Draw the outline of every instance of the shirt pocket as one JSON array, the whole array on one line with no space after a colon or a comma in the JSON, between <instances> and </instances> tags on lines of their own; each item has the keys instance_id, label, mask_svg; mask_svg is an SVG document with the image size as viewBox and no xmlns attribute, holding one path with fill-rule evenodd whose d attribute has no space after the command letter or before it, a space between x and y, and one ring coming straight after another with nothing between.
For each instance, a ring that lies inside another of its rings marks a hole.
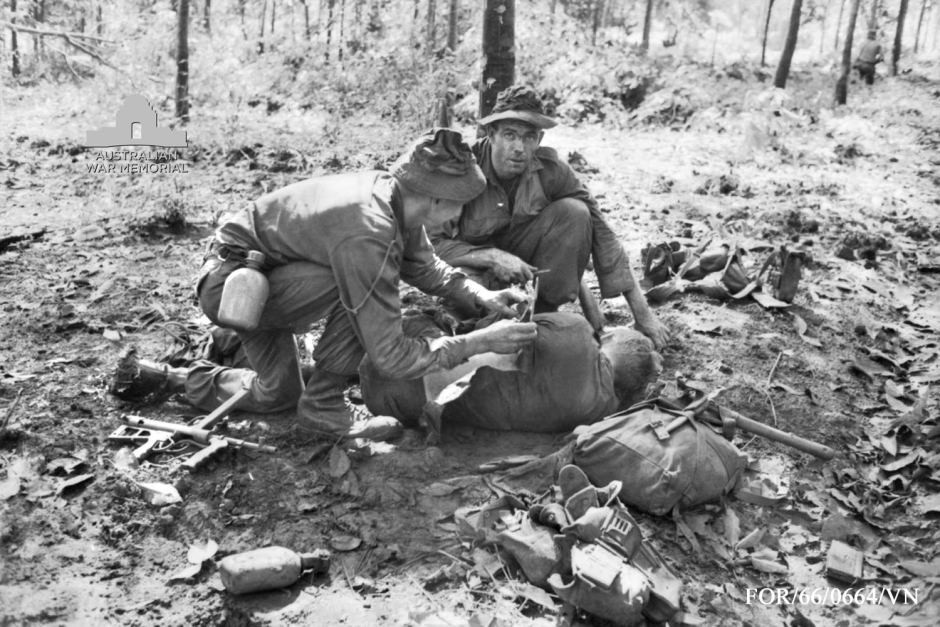
<instances>
[{"instance_id":1,"label":"shirt pocket","mask_svg":"<svg viewBox=\"0 0 940 627\"><path fill-rule=\"evenodd\" d=\"M509 220L501 216L465 216L461 218L459 228L459 239L460 239L472 244L481 244L488 243L497 234L509 225Z\"/></svg>"}]
</instances>

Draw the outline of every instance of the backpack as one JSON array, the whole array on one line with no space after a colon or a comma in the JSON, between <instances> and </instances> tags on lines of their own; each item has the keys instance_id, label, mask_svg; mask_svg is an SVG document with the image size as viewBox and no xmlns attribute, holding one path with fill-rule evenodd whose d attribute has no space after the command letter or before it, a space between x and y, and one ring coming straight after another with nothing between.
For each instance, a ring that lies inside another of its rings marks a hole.
<instances>
[{"instance_id":1,"label":"backpack","mask_svg":"<svg viewBox=\"0 0 940 627\"><path fill-rule=\"evenodd\" d=\"M577 428L573 463L582 469L594 485L606 485L613 481L621 482L619 498L625 504L656 515L665 515L677 506L685 508L716 500L733 489L747 466L747 459L735 446L707 426L695 420L688 414L669 407L666 401L658 399L641 403L591 425Z\"/></svg>"}]
</instances>

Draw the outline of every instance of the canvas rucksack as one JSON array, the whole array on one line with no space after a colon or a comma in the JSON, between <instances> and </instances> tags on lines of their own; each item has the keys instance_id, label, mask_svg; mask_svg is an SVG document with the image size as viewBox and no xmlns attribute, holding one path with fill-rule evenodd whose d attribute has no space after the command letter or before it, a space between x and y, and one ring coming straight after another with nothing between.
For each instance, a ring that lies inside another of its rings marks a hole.
<instances>
[{"instance_id":1,"label":"canvas rucksack","mask_svg":"<svg viewBox=\"0 0 940 627\"><path fill-rule=\"evenodd\" d=\"M714 431L683 412L667 407L664 401L654 400L638 404L592 425L575 429L574 463L583 470L594 485L605 485L613 481L621 482L620 500L625 504L656 515L665 515L678 505L683 508L716 500L733 489L747 466L746 457L732 444Z\"/></svg>"}]
</instances>

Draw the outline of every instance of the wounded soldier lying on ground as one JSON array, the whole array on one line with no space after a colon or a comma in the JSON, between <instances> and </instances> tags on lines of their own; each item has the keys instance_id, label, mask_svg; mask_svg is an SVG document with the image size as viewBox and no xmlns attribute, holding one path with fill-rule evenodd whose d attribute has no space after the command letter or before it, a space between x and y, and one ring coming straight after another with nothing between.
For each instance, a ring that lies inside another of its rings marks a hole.
<instances>
[{"instance_id":1,"label":"wounded soldier lying on ground","mask_svg":"<svg viewBox=\"0 0 940 627\"><path fill-rule=\"evenodd\" d=\"M653 348L653 343L640 332L625 328L609 329L598 339L590 325L581 315L561 312L536 314L533 319L537 326L537 339L508 364L507 355L477 355L471 365L480 366L462 395L445 405L441 418L443 424L460 424L487 429L538 432L563 432L583 424L590 424L642 399L647 385L655 380L661 371L661 357ZM383 379L366 357L360 367L360 383L364 400L370 411L394 416L407 426L417 426L428 400L426 392L427 377L403 381ZM404 333L413 337L435 338L446 335L429 316L421 314L404 316ZM467 371L465 367L451 370L450 381L458 379ZM439 372L434 377L437 390L443 386Z\"/></svg>"}]
</instances>

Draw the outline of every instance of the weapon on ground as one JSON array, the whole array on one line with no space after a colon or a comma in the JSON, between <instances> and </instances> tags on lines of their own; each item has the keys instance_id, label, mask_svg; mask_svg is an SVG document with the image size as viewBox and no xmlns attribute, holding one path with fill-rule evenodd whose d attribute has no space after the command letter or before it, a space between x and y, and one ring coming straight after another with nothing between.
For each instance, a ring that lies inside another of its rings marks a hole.
<instances>
[{"instance_id":1,"label":"weapon on ground","mask_svg":"<svg viewBox=\"0 0 940 627\"><path fill-rule=\"evenodd\" d=\"M834 449L819 443L778 429L746 417L735 411L715 404L711 402L706 402L694 410L695 417L705 422L721 427L727 438L733 435L735 428L781 443L824 460L832 459L836 454Z\"/></svg>"},{"instance_id":2,"label":"weapon on ground","mask_svg":"<svg viewBox=\"0 0 940 627\"><path fill-rule=\"evenodd\" d=\"M185 447L187 443L195 443L204 446L181 465L189 470L194 470L216 453L230 446L265 452L276 452L275 447L221 435L214 432L213 428L231 411L235 404L248 393L248 389L241 389L212 412L192 425L187 425L161 421L133 415L124 415L121 419L123 424L108 437L112 440L142 442L132 453L135 459L141 461L154 452L165 452L180 450L177 445Z\"/></svg>"}]
</instances>

